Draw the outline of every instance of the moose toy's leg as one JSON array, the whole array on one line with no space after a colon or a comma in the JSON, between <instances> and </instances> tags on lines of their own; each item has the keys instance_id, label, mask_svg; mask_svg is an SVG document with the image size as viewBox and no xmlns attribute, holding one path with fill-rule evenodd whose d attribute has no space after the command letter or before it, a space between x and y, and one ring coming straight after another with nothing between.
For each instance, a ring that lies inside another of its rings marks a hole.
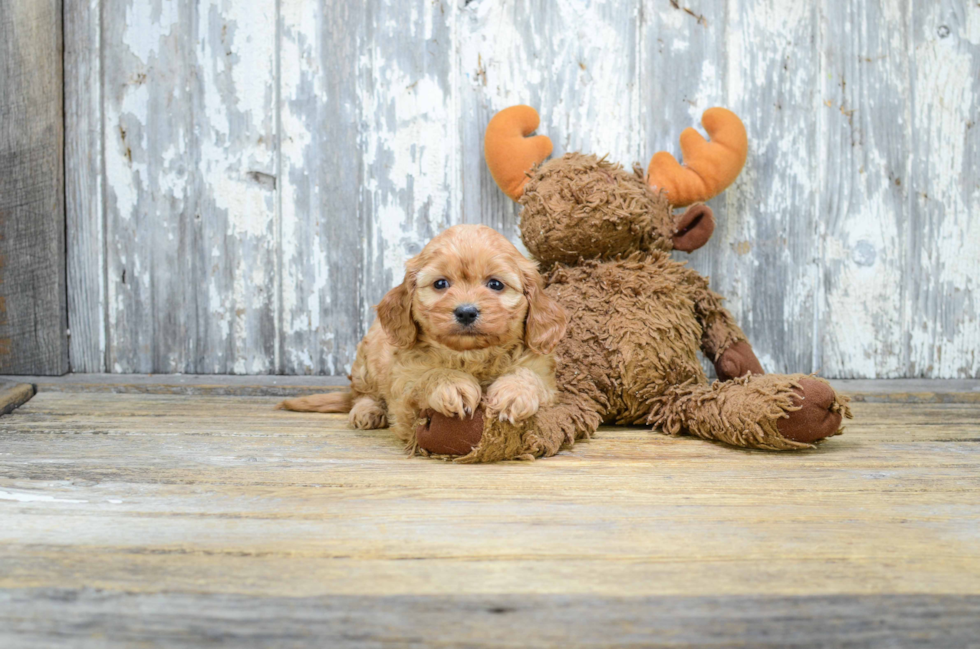
<instances>
[{"instance_id":1,"label":"moose toy's leg","mask_svg":"<svg viewBox=\"0 0 980 649\"><path fill-rule=\"evenodd\" d=\"M535 416L516 425L500 420L495 412L482 407L471 420L461 420L430 413L419 422L415 438L422 453L457 456L456 461L466 463L490 462L514 459L526 459L551 456L572 445L576 440L591 437L602 421L596 409L589 400L563 394L556 405L541 408Z\"/></svg>"},{"instance_id":2,"label":"moose toy's leg","mask_svg":"<svg viewBox=\"0 0 980 649\"><path fill-rule=\"evenodd\" d=\"M695 300L695 310L702 329L702 352L713 362L719 381L711 386L694 382L673 388L659 400L650 419L671 433L687 432L704 438L721 440L735 445L781 450L810 447L813 443L840 432L842 417L851 417L846 397L838 395L824 380L804 375L766 375L752 348L730 314L722 305L722 298L708 289L706 280L698 276L691 279Z\"/></svg>"},{"instance_id":3,"label":"moose toy's leg","mask_svg":"<svg viewBox=\"0 0 980 649\"><path fill-rule=\"evenodd\" d=\"M723 298L709 289L706 280L699 275L692 274L689 279L695 300L695 312L702 329L701 351L712 361L719 379L724 381L743 376L749 373L760 375L765 373L746 337L729 312L723 306Z\"/></svg>"},{"instance_id":4,"label":"moose toy's leg","mask_svg":"<svg viewBox=\"0 0 980 649\"><path fill-rule=\"evenodd\" d=\"M813 443L841 432L842 418L851 416L846 397L839 396L823 379L798 374L794 375L751 375L711 384L692 382L672 388L656 400L649 421L669 434L690 434L739 446L775 450L790 450L812 447Z\"/></svg>"}]
</instances>

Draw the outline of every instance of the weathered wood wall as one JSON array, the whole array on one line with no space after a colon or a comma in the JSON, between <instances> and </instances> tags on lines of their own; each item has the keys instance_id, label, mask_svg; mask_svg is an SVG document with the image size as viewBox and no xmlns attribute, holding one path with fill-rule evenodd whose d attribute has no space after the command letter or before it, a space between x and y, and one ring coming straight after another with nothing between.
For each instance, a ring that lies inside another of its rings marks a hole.
<instances>
[{"instance_id":1,"label":"weathered wood wall","mask_svg":"<svg viewBox=\"0 0 980 649\"><path fill-rule=\"evenodd\" d=\"M559 153L578 149L604 153L628 165L662 149L676 150L677 135L711 105L726 105L744 117L753 150L738 183L712 203L720 222L713 241L691 259L724 295L770 371L819 371L834 377L980 377L980 127L980 5L974 0L648 0L536 2L517 0L209 0L84 0L66 5L69 262L71 358L74 371L339 374L346 371L376 302L401 276L403 262L443 227L460 222L485 222L516 238L517 209L495 188L482 160L482 133L492 113L510 104L536 105Z\"/></svg>"},{"instance_id":2,"label":"weathered wood wall","mask_svg":"<svg viewBox=\"0 0 980 649\"><path fill-rule=\"evenodd\" d=\"M62 374L68 370L67 312L65 282L64 140L62 61L61 0L0 0L0 374Z\"/></svg>"}]
</instances>

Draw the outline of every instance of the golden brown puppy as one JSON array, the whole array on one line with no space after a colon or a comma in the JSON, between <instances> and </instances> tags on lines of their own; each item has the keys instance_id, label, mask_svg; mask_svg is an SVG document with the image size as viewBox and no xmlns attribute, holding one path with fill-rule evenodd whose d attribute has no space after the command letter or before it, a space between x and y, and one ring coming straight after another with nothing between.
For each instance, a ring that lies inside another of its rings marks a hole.
<instances>
[{"instance_id":1,"label":"golden brown puppy","mask_svg":"<svg viewBox=\"0 0 980 649\"><path fill-rule=\"evenodd\" d=\"M515 423L533 416L540 406L553 404L556 395L554 362L551 354L566 329L566 314L543 290L543 280L532 262L523 257L511 242L487 226L457 225L443 232L407 263L404 282L387 293L377 307L377 319L359 345L351 373L351 392L317 395L286 400L278 407L297 411L348 412L350 426L363 429L391 426L396 435L413 448L415 443L415 422L427 408L450 417L470 417L484 398L487 409L501 419Z\"/></svg>"}]
</instances>

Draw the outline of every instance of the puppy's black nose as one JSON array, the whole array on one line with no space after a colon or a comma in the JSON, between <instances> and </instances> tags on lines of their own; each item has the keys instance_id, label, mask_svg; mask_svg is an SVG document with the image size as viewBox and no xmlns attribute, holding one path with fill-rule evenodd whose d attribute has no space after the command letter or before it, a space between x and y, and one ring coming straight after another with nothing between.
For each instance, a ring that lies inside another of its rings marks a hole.
<instances>
[{"instance_id":1,"label":"puppy's black nose","mask_svg":"<svg viewBox=\"0 0 980 649\"><path fill-rule=\"evenodd\" d=\"M465 326L471 325L478 317L480 313L478 307L472 304L465 304L457 307L454 311L455 318L458 323Z\"/></svg>"}]
</instances>

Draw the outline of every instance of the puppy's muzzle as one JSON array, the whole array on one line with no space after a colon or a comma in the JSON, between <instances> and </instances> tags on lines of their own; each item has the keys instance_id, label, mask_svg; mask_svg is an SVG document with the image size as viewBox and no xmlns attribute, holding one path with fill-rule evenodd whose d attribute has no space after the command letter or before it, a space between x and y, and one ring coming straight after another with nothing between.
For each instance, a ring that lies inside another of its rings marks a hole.
<instances>
[{"instance_id":1,"label":"puppy's muzzle","mask_svg":"<svg viewBox=\"0 0 980 649\"><path fill-rule=\"evenodd\" d=\"M479 309L476 305L470 304L464 304L456 307L453 313L458 324L465 326L470 326L476 321L480 313Z\"/></svg>"}]
</instances>

